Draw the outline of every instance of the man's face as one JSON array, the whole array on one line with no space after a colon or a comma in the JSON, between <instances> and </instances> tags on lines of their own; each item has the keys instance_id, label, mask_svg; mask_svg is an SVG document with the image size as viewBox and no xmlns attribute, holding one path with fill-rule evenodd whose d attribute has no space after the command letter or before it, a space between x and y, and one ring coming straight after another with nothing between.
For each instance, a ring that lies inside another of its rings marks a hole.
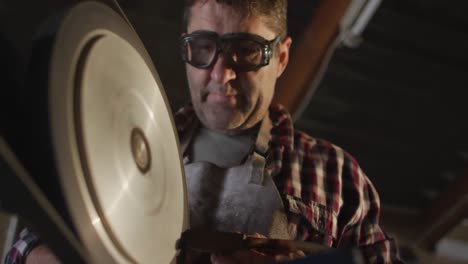
<instances>
[{"instance_id":1,"label":"man's face","mask_svg":"<svg viewBox=\"0 0 468 264\"><path fill-rule=\"evenodd\" d=\"M288 57L288 51L291 41L288 37L279 43L281 52L275 52L268 65L254 71L236 71L228 65L224 54L220 53L215 63L207 69L198 69L186 63L187 78L193 104L198 117L205 126L218 131L230 133L241 131L252 127L260 121L266 113L273 97L276 80L282 73L287 63ZM220 35L228 33L235 33L244 32L258 35L268 40L273 39L278 35L266 26L262 17L254 17L244 20L229 6L217 3L211 0L202 3L198 2L191 8L191 16L186 33L202 30L215 32Z\"/></svg>"}]
</instances>

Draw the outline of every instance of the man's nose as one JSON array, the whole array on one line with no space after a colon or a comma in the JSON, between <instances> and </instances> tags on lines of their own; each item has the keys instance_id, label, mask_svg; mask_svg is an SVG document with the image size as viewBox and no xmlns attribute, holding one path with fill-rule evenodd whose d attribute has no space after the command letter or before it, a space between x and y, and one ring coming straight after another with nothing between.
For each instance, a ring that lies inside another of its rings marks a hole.
<instances>
[{"instance_id":1,"label":"man's nose","mask_svg":"<svg viewBox=\"0 0 468 264\"><path fill-rule=\"evenodd\" d=\"M218 56L217 60L213 66L212 65L211 75L211 79L220 84L225 84L232 80L236 78L236 72L228 64L224 54L220 53Z\"/></svg>"}]
</instances>

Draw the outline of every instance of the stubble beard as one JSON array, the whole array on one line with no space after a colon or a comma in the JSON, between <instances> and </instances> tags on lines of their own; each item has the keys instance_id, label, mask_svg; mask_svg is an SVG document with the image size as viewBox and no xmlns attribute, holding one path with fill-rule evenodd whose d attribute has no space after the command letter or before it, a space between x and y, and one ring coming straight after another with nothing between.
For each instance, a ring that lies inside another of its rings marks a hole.
<instances>
[{"instance_id":1,"label":"stubble beard","mask_svg":"<svg viewBox=\"0 0 468 264\"><path fill-rule=\"evenodd\" d=\"M206 89L202 89L198 94L198 102L193 102L196 113L203 125L208 128L219 131L227 132L241 130L256 107L252 107L252 97L244 95L242 91L235 89L236 93L236 101L234 105L225 104L221 103L209 102L207 98L210 92L217 91L226 92L227 87L207 87Z\"/></svg>"},{"instance_id":2,"label":"stubble beard","mask_svg":"<svg viewBox=\"0 0 468 264\"><path fill-rule=\"evenodd\" d=\"M213 105L206 102L200 102L200 105L195 107L197 115L204 126L213 130L230 134L237 134L254 126L264 117L261 108L261 99L257 98L254 105L252 101L247 99L245 104L245 108L233 108L220 105Z\"/></svg>"}]
</instances>

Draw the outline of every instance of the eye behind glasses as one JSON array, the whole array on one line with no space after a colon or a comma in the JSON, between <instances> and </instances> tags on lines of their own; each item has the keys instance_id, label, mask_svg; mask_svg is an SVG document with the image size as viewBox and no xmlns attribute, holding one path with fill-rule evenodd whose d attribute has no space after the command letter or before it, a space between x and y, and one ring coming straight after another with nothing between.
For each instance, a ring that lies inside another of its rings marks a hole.
<instances>
[{"instance_id":1,"label":"eye behind glasses","mask_svg":"<svg viewBox=\"0 0 468 264\"><path fill-rule=\"evenodd\" d=\"M273 53L272 48L280 42L280 35L270 41L258 35L247 33L231 33L220 36L215 32L209 31L196 31L192 33L182 36L180 40L181 55L183 61L197 68L204 69L211 67L215 63L220 52L223 52L227 60L228 65L237 71L247 71L256 70L264 66L268 65Z\"/></svg>"}]
</instances>

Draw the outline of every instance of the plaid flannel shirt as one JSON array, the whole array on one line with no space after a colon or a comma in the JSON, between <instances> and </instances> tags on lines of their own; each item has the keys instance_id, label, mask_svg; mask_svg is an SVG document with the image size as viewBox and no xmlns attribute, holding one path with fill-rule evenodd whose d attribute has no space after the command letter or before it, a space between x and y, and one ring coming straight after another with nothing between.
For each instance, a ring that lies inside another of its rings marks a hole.
<instances>
[{"instance_id":1,"label":"plaid flannel shirt","mask_svg":"<svg viewBox=\"0 0 468 264\"><path fill-rule=\"evenodd\" d=\"M345 247L358 246L362 253L367 263L401 263L395 241L387 236L380 228L379 223L380 203L378 193L369 179L363 172L354 158L342 149L324 140L313 138L302 132L294 130L291 118L286 109L280 105L272 105L269 110L271 120L273 124L270 145L265 172L271 175L283 199L287 212L289 224L289 230L296 233L296 240L314 241L330 247ZM196 119L192 104L179 110L174 117L179 135L182 139Z\"/></svg>"},{"instance_id":2,"label":"plaid flannel shirt","mask_svg":"<svg viewBox=\"0 0 468 264\"><path fill-rule=\"evenodd\" d=\"M282 196L287 212L290 230L296 234L296 239L317 242L330 247L343 247L358 246L364 256L367 263L401 263L395 241L387 236L380 228L379 223L380 202L378 194L371 182L363 172L354 158L342 149L324 140L313 138L300 131L294 130L291 118L285 108L279 105L271 105L270 110L270 117L273 122L272 135L265 172L271 175ZM22 257L38 242L38 237L28 230L24 230L5 260L6 264L23 263ZM174 117L179 136L183 137L197 118L191 104L178 111Z\"/></svg>"}]
</instances>

